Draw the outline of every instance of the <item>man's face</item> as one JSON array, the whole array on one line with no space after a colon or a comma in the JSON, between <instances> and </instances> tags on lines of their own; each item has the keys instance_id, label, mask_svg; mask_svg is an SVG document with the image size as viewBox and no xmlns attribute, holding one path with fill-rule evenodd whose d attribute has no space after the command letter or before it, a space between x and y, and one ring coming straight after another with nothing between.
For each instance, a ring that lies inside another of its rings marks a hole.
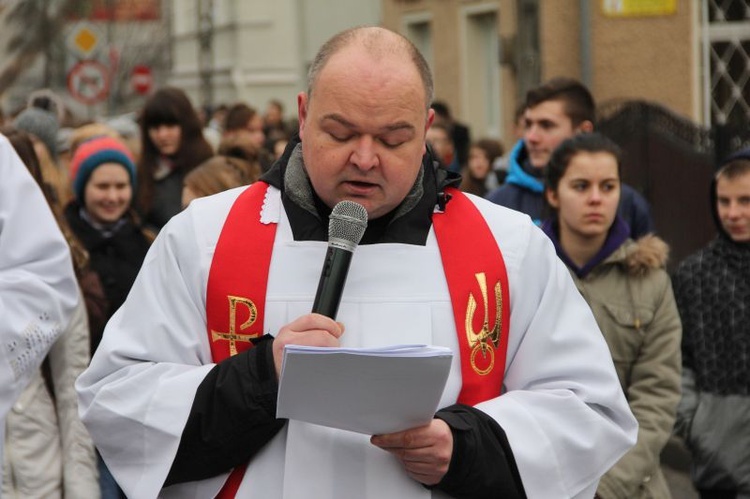
<instances>
[{"instance_id":1,"label":"man's face","mask_svg":"<svg viewBox=\"0 0 750 499\"><path fill-rule=\"evenodd\" d=\"M553 151L560 143L576 134L580 130L573 126L571 120L565 112L564 102L560 100L550 100L542 102L535 106L526 109L524 116L524 132L523 136L531 165L536 168L544 168L547 164Z\"/></svg>"},{"instance_id":2,"label":"man's face","mask_svg":"<svg viewBox=\"0 0 750 499\"><path fill-rule=\"evenodd\" d=\"M717 206L719 218L723 228L729 235L733 241L740 243L750 243L750 172L730 179L725 176L720 176L717 181Z\"/></svg>"},{"instance_id":3,"label":"man's face","mask_svg":"<svg viewBox=\"0 0 750 499\"><path fill-rule=\"evenodd\" d=\"M372 220L388 213L400 204L413 186L420 169L422 156L425 152L425 134L435 112L426 110L423 85L416 69L406 56L402 55L375 58L357 45L343 49L331 58L320 73L311 96L303 92L298 95L298 107L304 162L313 187L320 198L331 208L341 200L349 200L362 204Z\"/></svg>"}]
</instances>

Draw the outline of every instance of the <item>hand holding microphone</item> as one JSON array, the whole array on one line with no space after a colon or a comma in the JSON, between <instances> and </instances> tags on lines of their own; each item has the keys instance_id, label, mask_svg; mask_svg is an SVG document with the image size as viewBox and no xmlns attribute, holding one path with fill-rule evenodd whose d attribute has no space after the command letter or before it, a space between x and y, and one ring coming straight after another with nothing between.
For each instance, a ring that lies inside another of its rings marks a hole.
<instances>
[{"instance_id":1,"label":"hand holding microphone","mask_svg":"<svg viewBox=\"0 0 750 499\"><path fill-rule=\"evenodd\" d=\"M336 204L331 213L329 221L329 234L328 247L312 309L312 313L319 313L335 320L343 291L353 253L360 241L367 227L367 211L362 205L351 201L345 200Z\"/></svg>"},{"instance_id":2,"label":"hand holding microphone","mask_svg":"<svg viewBox=\"0 0 750 499\"><path fill-rule=\"evenodd\" d=\"M339 343L338 339L343 333L343 325L335 321L353 253L360 241L367 227L367 212L362 205L349 201L338 202L330 215L328 249L324 260L318 287L312 309L313 314L320 314L325 317L316 316L311 314L299 318L281 329L275 339L272 348L277 376L280 376L284 345L289 344L336 347Z\"/></svg>"}]
</instances>

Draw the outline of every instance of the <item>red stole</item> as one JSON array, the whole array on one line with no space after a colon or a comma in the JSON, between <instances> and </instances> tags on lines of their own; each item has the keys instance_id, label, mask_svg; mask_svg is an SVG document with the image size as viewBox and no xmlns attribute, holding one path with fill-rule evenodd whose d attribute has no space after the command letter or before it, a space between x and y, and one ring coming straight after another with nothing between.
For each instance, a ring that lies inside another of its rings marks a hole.
<instances>
[{"instance_id":1,"label":"red stole","mask_svg":"<svg viewBox=\"0 0 750 499\"><path fill-rule=\"evenodd\" d=\"M464 194L454 188L447 188L445 192L452 197L444 212L434 212L433 224L450 293L461 358L462 388L457 399L460 404L472 405L496 397L501 393L507 348L510 306L507 273L501 253L488 226L476 207ZM277 223L262 224L260 216L268 185L257 181L239 196L230 210L217 243L208 278L207 297L207 326L213 361L217 363L252 346L251 339L263 336L265 300L271 256ZM243 478L247 464L234 468L217 498L234 498Z\"/></svg>"}]
</instances>

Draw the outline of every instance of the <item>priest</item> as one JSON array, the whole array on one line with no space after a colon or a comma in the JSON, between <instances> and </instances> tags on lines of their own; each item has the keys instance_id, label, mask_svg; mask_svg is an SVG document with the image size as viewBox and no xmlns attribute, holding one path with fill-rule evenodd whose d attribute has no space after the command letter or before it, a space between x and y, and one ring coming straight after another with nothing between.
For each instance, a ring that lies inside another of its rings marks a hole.
<instances>
[{"instance_id":1,"label":"priest","mask_svg":"<svg viewBox=\"0 0 750 499\"><path fill-rule=\"evenodd\" d=\"M161 231L125 304L111 320L91 366L77 381L82 417L109 468L129 497L412 498L447 497L593 497L598 480L635 441L637 426L621 390L608 350L590 312L547 239L526 216L456 190L459 178L439 168L426 150L425 135L434 118L432 77L425 59L405 37L378 27L359 27L338 34L324 44L310 67L307 91L298 94L299 137L291 141L281 159L256 184L195 201ZM447 346L455 353L438 412L429 424L397 433L369 436L276 417L276 399L284 345L373 347L407 343ZM328 219L332 208L344 199L364 206L370 221L351 264L336 321L311 311L326 248Z\"/></svg>"}]
</instances>

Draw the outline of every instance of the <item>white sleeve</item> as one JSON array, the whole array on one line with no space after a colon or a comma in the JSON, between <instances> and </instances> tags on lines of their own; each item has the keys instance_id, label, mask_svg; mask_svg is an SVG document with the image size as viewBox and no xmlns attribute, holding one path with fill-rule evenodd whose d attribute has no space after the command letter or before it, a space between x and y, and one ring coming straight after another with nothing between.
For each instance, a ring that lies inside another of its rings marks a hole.
<instances>
[{"instance_id":1,"label":"white sleeve","mask_svg":"<svg viewBox=\"0 0 750 499\"><path fill-rule=\"evenodd\" d=\"M102 340L87 370L78 378L76 386L82 420L113 475L128 497L150 498L158 495L171 467L199 384L213 367L206 331L205 304L205 274L211 258L206 247L198 242L192 216L189 210L174 217L160 232L148 253L126 301L107 324Z\"/></svg>"},{"instance_id":2,"label":"white sleeve","mask_svg":"<svg viewBox=\"0 0 750 499\"><path fill-rule=\"evenodd\" d=\"M525 230L516 230L506 258L510 283L511 321L503 396L476 405L496 420L506 433L528 497L591 497L601 476L636 442L637 426L623 393L607 346L588 306L574 285L567 269L557 257L552 244L542 231L528 223Z\"/></svg>"},{"instance_id":3,"label":"white sleeve","mask_svg":"<svg viewBox=\"0 0 750 499\"><path fill-rule=\"evenodd\" d=\"M0 422L4 421L7 412L28 383L57 337L68 325L79 296L69 248L41 191L7 139L0 135L0 178L3 182L0 197L0 319Z\"/></svg>"}]
</instances>

